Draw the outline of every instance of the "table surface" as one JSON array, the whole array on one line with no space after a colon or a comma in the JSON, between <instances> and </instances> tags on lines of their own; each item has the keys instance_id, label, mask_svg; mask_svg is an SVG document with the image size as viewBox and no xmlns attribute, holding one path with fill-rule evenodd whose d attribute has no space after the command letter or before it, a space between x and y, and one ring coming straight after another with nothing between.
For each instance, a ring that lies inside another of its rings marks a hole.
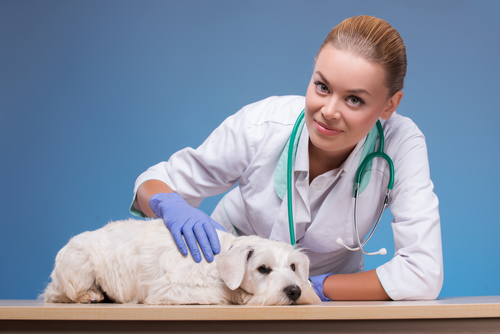
<instances>
[{"instance_id":1,"label":"table surface","mask_svg":"<svg viewBox=\"0 0 500 334\"><path fill-rule=\"evenodd\" d=\"M149 320L196 321L219 320L346 320L361 319L365 320L384 319L445 319L468 318L500 318L500 296L483 296L479 297L460 297L442 298L432 301L406 301L370 302L366 301L356 302L324 302L318 305L264 306L252 306L232 305L228 306L212 305L186 305L176 306L133 304L59 304L45 303L35 300L0 300L0 320Z\"/></svg>"}]
</instances>

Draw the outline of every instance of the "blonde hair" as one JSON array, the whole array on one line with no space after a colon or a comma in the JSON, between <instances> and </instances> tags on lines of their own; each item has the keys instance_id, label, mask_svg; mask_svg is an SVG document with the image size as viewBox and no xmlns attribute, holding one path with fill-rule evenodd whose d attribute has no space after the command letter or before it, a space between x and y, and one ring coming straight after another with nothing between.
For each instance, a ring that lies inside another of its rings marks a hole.
<instances>
[{"instance_id":1,"label":"blonde hair","mask_svg":"<svg viewBox=\"0 0 500 334\"><path fill-rule=\"evenodd\" d=\"M385 81L386 86L389 90L389 97L391 97L403 88L407 65L406 49L402 39L398 32L388 23L385 20L370 16L360 15L362 16L352 17L345 20L333 28L321 46L319 52L328 44L332 45L336 50L348 52L365 59L370 62L376 63L380 65L384 68L386 74Z\"/></svg>"}]
</instances>

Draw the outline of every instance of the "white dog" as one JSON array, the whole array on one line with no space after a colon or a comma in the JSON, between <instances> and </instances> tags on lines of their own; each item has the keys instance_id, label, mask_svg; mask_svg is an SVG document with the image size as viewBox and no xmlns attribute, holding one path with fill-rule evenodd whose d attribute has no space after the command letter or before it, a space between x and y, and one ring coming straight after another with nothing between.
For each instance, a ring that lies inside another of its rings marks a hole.
<instances>
[{"instance_id":1,"label":"white dog","mask_svg":"<svg viewBox=\"0 0 500 334\"><path fill-rule=\"evenodd\" d=\"M228 233L217 231L221 245L221 253L215 256L214 262L210 263L203 259L201 263L195 263L191 256L183 256L178 249L169 230L165 227L162 220L128 220L110 223L97 231L83 233L72 238L66 246L61 249L57 255L50 283L41 296L46 302L86 303L101 302L106 296L113 301L121 303L170 304L237 304L260 305L320 304L320 299L308 284L309 260L306 255L283 242L272 241L255 236L236 237Z\"/></svg>"}]
</instances>

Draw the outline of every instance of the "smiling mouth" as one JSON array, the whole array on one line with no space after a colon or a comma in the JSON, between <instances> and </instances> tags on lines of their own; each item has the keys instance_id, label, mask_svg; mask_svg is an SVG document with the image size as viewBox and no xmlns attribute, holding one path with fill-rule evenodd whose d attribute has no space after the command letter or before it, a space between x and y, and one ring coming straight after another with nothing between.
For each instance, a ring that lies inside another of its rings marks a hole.
<instances>
[{"instance_id":1,"label":"smiling mouth","mask_svg":"<svg viewBox=\"0 0 500 334\"><path fill-rule=\"evenodd\" d=\"M327 126L321 122L315 121L315 125L319 133L329 136L334 136L338 135L343 132L342 130L332 127Z\"/></svg>"}]
</instances>

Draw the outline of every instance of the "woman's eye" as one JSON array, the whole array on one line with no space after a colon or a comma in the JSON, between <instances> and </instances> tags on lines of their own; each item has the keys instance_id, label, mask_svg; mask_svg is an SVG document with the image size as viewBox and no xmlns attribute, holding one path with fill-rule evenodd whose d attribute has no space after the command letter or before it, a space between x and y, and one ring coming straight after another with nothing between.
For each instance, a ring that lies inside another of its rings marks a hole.
<instances>
[{"instance_id":1,"label":"woman's eye","mask_svg":"<svg viewBox=\"0 0 500 334\"><path fill-rule=\"evenodd\" d=\"M348 98L348 102L353 105L357 105L364 104L364 101L358 97L356 96L349 96Z\"/></svg>"},{"instance_id":2,"label":"woman's eye","mask_svg":"<svg viewBox=\"0 0 500 334\"><path fill-rule=\"evenodd\" d=\"M328 93L328 87L324 84L320 82L315 82L316 87L319 92L322 93Z\"/></svg>"},{"instance_id":3,"label":"woman's eye","mask_svg":"<svg viewBox=\"0 0 500 334\"><path fill-rule=\"evenodd\" d=\"M295 264L291 264L291 266L290 266L292 271L294 271L294 273L296 269Z\"/></svg>"},{"instance_id":4,"label":"woman's eye","mask_svg":"<svg viewBox=\"0 0 500 334\"><path fill-rule=\"evenodd\" d=\"M272 270L272 269L264 265L261 265L258 269L259 272L263 274L269 274Z\"/></svg>"}]
</instances>

